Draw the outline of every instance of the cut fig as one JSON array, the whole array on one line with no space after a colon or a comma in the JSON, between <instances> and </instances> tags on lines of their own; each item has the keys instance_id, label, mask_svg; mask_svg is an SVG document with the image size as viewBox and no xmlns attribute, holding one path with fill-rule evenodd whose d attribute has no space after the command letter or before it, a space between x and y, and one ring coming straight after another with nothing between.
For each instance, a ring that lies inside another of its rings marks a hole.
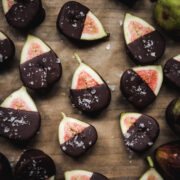
<instances>
[{"instance_id":1,"label":"cut fig","mask_svg":"<svg viewBox=\"0 0 180 180\"><path fill-rule=\"evenodd\" d=\"M9 63L13 58L15 54L15 47L13 41L6 35L4 33L0 31L0 67L1 67Z\"/></svg>"},{"instance_id":2,"label":"cut fig","mask_svg":"<svg viewBox=\"0 0 180 180\"><path fill-rule=\"evenodd\" d=\"M63 118L59 125L59 140L60 146L63 152L70 156L75 157L79 156L86 152L89 149L96 143L97 139L97 132L95 128L91 125L87 123L83 122L73 118L68 117L63 113L62 112Z\"/></svg>"},{"instance_id":3,"label":"cut fig","mask_svg":"<svg viewBox=\"0 0 180 180\"><path fill-rule=\"evenodd\" d=\"M102 24L101 23L95 15L85 6L77 2L73 1L68 1L70 2L65 3L61 9L58 16L57 21L57 26L58 30L68 37L78 40L88 40L88 41L101 39L107 37L108 35L105 31Z\"/></svg>"},{"instance_id":4,"label":"cut fig","mask_svg":"<svg viewBox=\"0 0 180 180\"><path fill-rule=\"evenodd\" d=\"M125 41L130 57L131 56L135 63L143 65L151 64L158 60L163 54L165 49L165 41L161 34L156 30L152 26L142 19L138 17L132 15L128 13L126 13L124 21L124 26L123 24Z\"/></svg>"},{"instance_id":5,"label":"cut fig","mask_svg":"<svg viewBox=\"0 0 180 180\"><path fill-rule=\"evenodd\" d=\"M21 30L28 30L37 26L44 20L45 16L45 11L43 7L42 6L41 0L26 0L22 1L14 0L2 0L2 4L5 16L8 23L15 28Z\"/></svg>"},{"instance_id":6,"label":"cut fig","mask_svg":"<svg viewBox=\"0 0 180 180\"><path fill-rule=\"evenodd\" d=\"M9 162L7 158L1 153L0 154L0 179L3 180L12 180L13 179L12 170Z\"/></svg>"},{"instance_id":7,"label":"cut fig","mask_svg":"<svg viewBox=\"0 0 180 180\"><path fill-rule=\"evenodd\" d=\"M75 180L73 179L84 180L108 180L108 178L107 178L103 175L98 173L86 171L84 170L74 170L70 171L66 171L65 174L65 180L73 180L71 179Z\"/></svg>"},{"instance_id":8,"label":"cut fig","mask_svg":"<svg viewBox=\"0 0 180 180\"><path fill-rule=\"evenodd\" d=\"M48 155L43 152L39 150L34 149L30 149L23 152L19 160L16 165L15 170L15 174L16 180L54 180L55 178L56 172L56 168L54 163L52 159Z\"/></svg>"},{"instance_id":9,"label":"cut fig","mask_svg":"<svg viewBox=\"0 0 180 180\"><path fill-rule=\"evenodd\" d=\"M158 173L154 167L154 164L150 156L148 156L147 159L150 167L149 170L148 170L141 176L140 180L163 180L162 176Z\"/></svg>"},{"instance_id":10,"label":"cut fig","mask_svg":"<svg viewBox=\"0 0 180 180\"><path fill-rule=\"evenodd\" d=\"M122 133L124 137L125 144L132 150L138 152L142 152L147 150L153 145L157 138L159 134L159 125L155 119L149 116L143 114L137 113L121 113L120 118L120 125Z\"/></svg>"},{"instance_id":11,"label":"cut fig","mask_svg":"<svg viewBox=\"0 0 180 180\"><path fill-rule=\"evenodd\" d=\"M36 106L31 98L27 92L25 87L22 87L11 94L4 100L0 106L0 135L11 140L15 142L23 142L27 141L33 137L36 134L40 127L41 122L41 118Z\"/></svg>"},{"instance_id":12,"label":"cut fig","mask_svg":"<svg viewBox=\"0 0 180 180\"><path fill-rule=\"evenodd\" d=\"M24 85L32 89L36 90L48 88L50 86L60 79L62 72L62 68L60 60L52 49L46 45L43 41L36 37L31 35L28 35L28 36L21 53L20 68L20 73L22 82L23 81Z\"/></svg>"},{"instance_id":13,"label":"cut fig","mask_svg":"<svg viewBox=\"0 0 180 180\"><path fill-rule=\"evenodd\" d=\"M78 67L74 73L73 77L70 91L71 101L74 106L83 111L88 113L91 112L97 112L105 108L109 105L111 99L111 95L109 87L107 85L103 79L90 67L82 62L77 54L75 52L75 56L79 63Z\"/></svg>"},{"instance_id":14,"label":"cut fig","mask_svg":"<svg viewBox=\"0 0 180 180\"><path fill-rule=\"evenodd\" d=\"M175 133L176 134L180 136L180 98L175 98L177 99L172 100L168 106L166 110L166 119L169 126Z\"/></svg>"},{"instance_id":15,"label":"cut fig","mask_svg":"<svg viewBox=\"0 0 180 180\"><path fill-rule=\"evenodd\" d=\"M164 67L163 72L164 70L164 75L167 81L179 88L180 88L180 79L179 81L180 77L180 55L176 55L178 56L172 58L167 61Z\"/></svg>"},{"instance_id":16,"label":"cut fig","mask_svg":"<svg viewBox=\"0 0 180 180\"><path fill-rule=\"evenodd\" d=\"M126 97L129 102L133 104L136 108L141 109L145 108L146 107L153 102L158 94L162 84L163 79L163 75L161 66L144 66L142 67L135 67L131 69L126 70L122 75L120 84L121 84L120 88L122 92L122 94Z\"/></svg>"}]
</instances>

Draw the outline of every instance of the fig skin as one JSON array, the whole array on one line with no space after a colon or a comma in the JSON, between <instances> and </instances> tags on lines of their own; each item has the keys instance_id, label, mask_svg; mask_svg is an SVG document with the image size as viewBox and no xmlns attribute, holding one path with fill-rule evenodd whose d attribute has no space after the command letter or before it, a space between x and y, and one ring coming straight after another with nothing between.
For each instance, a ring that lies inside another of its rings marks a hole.
<instances>
[{"instance_id":1,"label":"fig skin","mask_svg":"<svg viewBox=\"0 0 180 180\"><path fill-rule=\"evenodd\" d=\"M180 98L175 98L177 99L172 100L168 106L166 110L166 120L169 126L173 131L174 132L179 136L180 136Z\"/></svg>"},{"instance_id":2,"label":"fig skin","mask_svg":"<svg viewBox=\"0 0 180 180\"><path fill-rule=\"evenodd\" d=\"M164 178L167 180L179 180L180 178L180 141L175 141L173 142L172 142L165 144L162 145L155 150L155 161L157 166L161 171L163 175L164 173Z\"/></svg>"}]
</instances>

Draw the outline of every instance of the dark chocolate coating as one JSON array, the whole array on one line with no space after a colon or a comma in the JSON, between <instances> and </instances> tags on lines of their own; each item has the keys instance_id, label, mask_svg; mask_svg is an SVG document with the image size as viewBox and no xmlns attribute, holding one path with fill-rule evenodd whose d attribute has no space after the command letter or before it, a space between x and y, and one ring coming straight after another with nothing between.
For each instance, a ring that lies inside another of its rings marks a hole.
<instances>
[{"instance_id":1,"label":"dark chocolate coating","mask_svg":"<svg viewBox=\"0 0 180 180\"><path fill-rule=\"evenodd\" d=\"M56 175L56 168L54 163L52 159L46 154L43 152L39 150L31 149L32 150L27 150L24 152L23 153L20 158L16 165L15 170L15 174L16 180L46 180L51 177Z\"/></svg>"},{"instance_id":2,"label":"dark chocolate coating","mask_svg":"<svg viewBox=\"0 0 180 180\"><path fill-rule=\"evenodd\" d=\"M180 88L180 62L177 62L179 61L173 59L172 57L171 59L167 61L165 65L163 70L164 74L164 75L166 79L167 80L175 85L179 88Z\"/></svg>"},{"instance_id":3,"label":"dark chocolate coating","mask_svg":"<svg viewBox=\"0 0 180 180\"><path fill-rule=\"evenodd\" d=\"M5 15L8 23L15 28L22 30L28 30L38 25L43 21L45 16L45 12L42 6L41 0L19 0L18 2L13 5Z\"/></svg>"},{"instance_id":4,"label":"dark chocolate coating","mask_svg":"<svg viewBox=\"0 0 180 180\"><path fill-rule=\"evenodd\" d=\"M0 107L0 135L14 141L21 142L26 141L30 139L36 134L40 127L41 122L41 118L39 113L37 112L29 111L17 110L9 108L6 108Z\"/></svg>"},{"instance_id":5,"label":"dark chocolate coating","mask_svg":"<svg viewBox=\"0 0 180 180\"><path fill-rule=\"evenodd\" d=\"M180 136L180 108L175 110L175 106L177 102L180 106L180 100L179 98L175 98L177 99L172 100L168 106L166 110L166 120L169 126L176 134Z\"/></svg>"},{"instance_id":6,"label":"dark chocolate coating","mask_svg":"<svg viewBox=\"0 0 180 180\"><path fill-rule=\"evenodd\" d=\"M3 180L13 180L12 170L9 162L7 158L1 153L0 154L0 179Z\"/></svg>"},{"instance_id":7,"label":"dark chocolate coating","mask_svg":"<svg viewBox=\"0 0 180 180\"><path fill-rule=\"evenodd\" d=\"M140 109L142 109L146 107L154 101L156 97L154 93L145 81L134 71L130 69L127 69L123 74L121 78L120 87L121 90L123 95L126 97L129 102L137 108Z\"/></svg>"},{"instance_id":8,"label":"dark chocolate coating","mask_svg":"<svg viewBox=\"0 0 180 180\"><path fill-rule=\"evenodd\" d=\"M84 153L96 143L98 135L96 130L91 124L89 127L85 128L82 132L77 134L73 137L69 139L69 140L62 144L60 146L63 152L64 152L68 155L73 157L77 157L83 154Z\"/></svg>"},{"instance_id":9,"label":"dark chocolate coating","mask_svg":"<svg viewBox=\"0 0 180 180\"><path fill-rule=\"evenodd\" d=\"M84 23L86 18L86 14L87 14L89 10L90 9L85 6L77 2L73 1L68 1L70 2L65 3L61 9L58 16L57 21L57 27L61 33L62 32L65 35L71 38L78 39L78 41L81 37L82 32L84 27Z\"/></svg>"},{"instance_id":10,"label":"dark chocolate coating","mask_svg":"<svg viewBox=\"0 0 180 180\"><path fill-rule=\"evenodd\" d=\"M91 180L107 180L109 179L104 176L104 175L97 173L93 173L93 174L90 179Z\"/></svg>"},{"instance_id":11,"label":"dark chocolate coating","mask_svg":"<svg viewBox=\"0 0 180 180\"><path fill-rule=\"evenodd\" d=\"M165 49L165 41L162 35L156 30L143 36L128 44L127 43L127 48L130 55L135 62L135 63L143 65L151 64L158 60L163 54Z\"/></svg>"},{"instance_id":12,"label":"dark chocolate coating","mask_svg":"<svg viewBox=\"0 0 180 180\"><path fill-rule=\"evenodd\" d=\"M105 108L109 105L111 98L111 93L108 86L105 83L100 85L95 86L85 89L70 89L70 95L72 104L79 109L83 111L88 113L91 112L96 112L101 110Z\"/></svg>"},{"instance_id":13,"label":"dark chocolate coating","mask_svg":"<svg viewBox=\"0 0 180 180\"><path fill-rule=\"evenodd\" d=\"M137 0L119 0L122 2L131 7L135 4Z\"/></svg>"},{"instance_id":14,"label":"dark chocolate coating","mask_svg":"<svg viewBox=\"0 0 180 180\"><path fill-rule=\"evenodd\" d=\"M13 58L15 54L15 47L13 42L10 38L5 35L7 38L3 40L0 40L0 67L10 62Z\"/></svg>"},{"instance_id":15,"label":"dark chocolate coating","mask_svg":"<svg viewBox=\"0 0 180 180\"><path fill-rule=\"evenodd\" d=\"M159 125L155 119L151 117L146 115L143 115L139 117L139 118L128 130L124 135L125 144L131 149L134 151L138 152L142 152L150 148L153 144L157 138L159 134Z\"/></svg>"},{"instance_id":16,"label":"dark chocolate coating","mask_svg":"<svg viewBox=\"0 0 180 180\"><path fill-rule=\"evenodd\" d=\"M60 79L62 72L62 68L60 60L55 53L51 50L49 52L45 53L34 58L25 62L22 64L20 64L20 72L21 80L23 81L24 85L32 89L38 90L39 89L47 88L49 86L53 84L58 80Z\"/></svg>"}]
</instances>

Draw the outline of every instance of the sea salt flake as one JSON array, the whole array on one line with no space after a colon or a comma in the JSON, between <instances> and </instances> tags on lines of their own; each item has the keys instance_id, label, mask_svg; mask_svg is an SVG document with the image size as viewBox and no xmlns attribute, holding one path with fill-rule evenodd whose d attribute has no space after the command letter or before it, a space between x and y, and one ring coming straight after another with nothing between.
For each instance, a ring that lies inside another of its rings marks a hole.
<instances>
[{"instance_id":1,"label":"sea salt flake","mask_svg":"<svg viewBox=\"0 0 180 180\"><path fill-rule=\"evenodd\" d=\"M109 44L106 45L106 50L110 50L111 49L111 45Z\"/></svg>"}]
</instances>

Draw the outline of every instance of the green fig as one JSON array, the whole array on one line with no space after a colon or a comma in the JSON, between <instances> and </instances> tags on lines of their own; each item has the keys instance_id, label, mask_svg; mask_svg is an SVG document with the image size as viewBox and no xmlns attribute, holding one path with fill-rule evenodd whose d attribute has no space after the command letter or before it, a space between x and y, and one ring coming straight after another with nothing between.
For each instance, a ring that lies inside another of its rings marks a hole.
<instances>
[{"instance_id":1,"label":"green fig","mask_svg":"<svg viewBox=\"0 0 180 180\"><path fill-rule=\"evenodd\" d=\"M158 0L155 7L154 11L154 15L155 19L159 25L171 35L175 36L180 38L180 4L180 0Z\"/></svg>"}]
</instances>

